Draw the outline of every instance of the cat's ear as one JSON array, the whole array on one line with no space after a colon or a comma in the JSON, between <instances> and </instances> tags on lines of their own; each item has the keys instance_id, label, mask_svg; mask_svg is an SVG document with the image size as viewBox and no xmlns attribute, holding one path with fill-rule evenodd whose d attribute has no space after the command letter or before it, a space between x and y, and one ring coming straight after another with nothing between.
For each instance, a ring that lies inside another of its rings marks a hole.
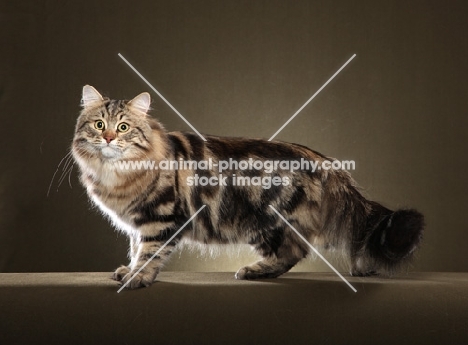
<instances>
[{"instance_id":1,"label":"cat's ear","mask_svg":"<svg viewBox=\"0 0 468 345\"><path fill-rule=\"evenodd\" d=\"M142 112L146 114L150 108L151 100L150 94L146 92L143 92L131 100L128 104L129 106L133 107Z\"/></svg>"},{"instance_id":2,"label":"cat's ear","mask_svg":"<svg viewBox=\"0 0 468 345\"><path fill-rule=\"evenodd\" d=\"M82 98L81 103L83 107L88 107L96 103L97 102L102 102L103 98L99 92L93 87L89 85L85 85L83 88L82 94Z\"/></svg>"}]
</instances>

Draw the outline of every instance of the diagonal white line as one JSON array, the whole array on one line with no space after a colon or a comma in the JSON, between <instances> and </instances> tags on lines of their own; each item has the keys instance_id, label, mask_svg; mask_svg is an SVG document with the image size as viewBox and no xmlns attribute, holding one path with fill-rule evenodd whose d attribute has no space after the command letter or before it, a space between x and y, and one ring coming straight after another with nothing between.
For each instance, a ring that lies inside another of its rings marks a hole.
<instances>
[{"instance_id":1,"label":"diagonal white line","mask_svg":"<svg viewBox=\"0 0 468 345\"><path fill-rule=\"evenodd\" d=\"M162 246L159 249L155 254L153 254L151 258L146 261L144 265L135 273L132 276L126 283L121 286L117 293L119 293L133 280L135 276L141 272L148 264L148 263L156 257L182 230L207 206L203 205L196 213L192 215L189 220L187 220L175 234Z\"/></svg>"},{"instance_id":2,"label":"diagonal white line","mask_svg":"<svg viewBox=\"0 0 468 345\"><path fill-rule=\"evenodd\" d=\"M158 90L154 88L140 72L129 62L124 58L122 54L118 53L118 55L135 73L153 90L170 108L183 120L191 127L193 131L197 133L202 140L206 141L206 140L202 134L198 132L196 128L168 101L166 99Z\"/></svg>"},{"instance_id":3,"label":"diagonal white line","mask_svg":"<svg viewBox=\"0 0 468 345\"><path fill-rule=\"evenodd\" d=\"M332 266L310 243L309 242L309 241L300 234L298 230L293 227L272 205L268 205L291 229L309 246L326 264L344 281L356 294L357 290Z\"/></svg>"},{"instance_id":4,"label":"diagonal white line","mask_svg":"<svg viewBox=\"0 0 468 345\"><path fill-rule=\"evenodd\" d=\"M307 101L306 101L304 105L294 113L288 121L279 129L277 131L268 141L270 141L274 139L280 131L281 131L307 106L324 88L347 66L356 55L355 53L332 77L330 77L329 80Z\"/></svg>"}]
</instances>

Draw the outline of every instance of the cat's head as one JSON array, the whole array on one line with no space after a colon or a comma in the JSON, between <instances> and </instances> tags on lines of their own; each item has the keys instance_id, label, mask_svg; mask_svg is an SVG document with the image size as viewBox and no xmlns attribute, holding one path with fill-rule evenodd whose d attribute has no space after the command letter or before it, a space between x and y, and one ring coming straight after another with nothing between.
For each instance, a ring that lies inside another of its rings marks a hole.
<instances>
[{"instance_id":1,"label":"cat's head","mask_svg":"<svg viewBox=\"0 0 468 345\"><path fill-rule=\"evenodd\" d=\"M154 130L162 130L161 126L147 115L151 103L150 95L144 92L129 101L119 100L112 100L105 98L92 86L87 85L83 87L82 102L83 109L77 121L73 143L73 151L76 157L84 160L97 159L101 161L131 160L148 158L155 144L154 139Z\"/></svg>"}]
</instances>

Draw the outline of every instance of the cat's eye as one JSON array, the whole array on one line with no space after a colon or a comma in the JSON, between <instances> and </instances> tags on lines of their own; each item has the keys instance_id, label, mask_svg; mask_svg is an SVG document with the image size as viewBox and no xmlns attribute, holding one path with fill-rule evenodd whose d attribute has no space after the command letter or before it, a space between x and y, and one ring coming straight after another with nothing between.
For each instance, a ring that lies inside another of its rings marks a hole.
<instances>
[{"instance_id":1,"label":"cat's eye","mask_svg":"<svg viewBox=\"0 0 468 345\"><path fill-rule=\"evenodd\" d=\"M128 124L126 123L120 123L117 128L118 131L124 133L122 132L127 132L129 129L130 128Z\"/></svg>"},{"instance_id":2,"label":"cat's eye","mask_svg":"<svg viewBox=\"0 0 468 345\"><path fill-rule=\"evenodd\" d=\"M96 129L100 130L104 130L105 127L105 123L101 120L97 120L94 125Z\"/></svg>"}]
</instances>

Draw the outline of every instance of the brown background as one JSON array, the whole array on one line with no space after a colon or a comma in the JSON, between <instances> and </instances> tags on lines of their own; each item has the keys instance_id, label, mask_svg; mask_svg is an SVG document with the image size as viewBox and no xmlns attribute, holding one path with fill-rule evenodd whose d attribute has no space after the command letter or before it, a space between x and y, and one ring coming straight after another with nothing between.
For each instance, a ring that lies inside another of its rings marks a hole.
<instances>
[{"instance_id":1,"label":"brown background","mask_svg":"<svg viewBox=\"0 0 468 345\"><path fill-rule=\"evenodd\" d=\"M57 165L68 151L79 106L81 87L90 83L104 94L116 98L130 98L150 88L116 55L121 52L201 133L269 138L353 53L358 55L277 138L302 144L339 159L354 159L358 168L353 174L368 196L390 207L414 206L426 214L427 222L424 246L413 269L424 271L466 271L468 184L465 177L468 166L466 151L468 80L467 2L461 1L264 1L81 1L77 2L43 1L0 2L0 141L0 272L60 271L109 271L125 261L126 239L112 230L108 223L90 205L74 171L71 177L72 189L66 180L57 191L57 174L50 196L45 195ZM254 258L244 247L214 259L185 249L176 254L167 269L233 271ZM152 92L154 114L170 130L189 130L188 126ZM323 265L309 261L298 266L297 270L325 270Z\"/></svg>"}]
</instances>

